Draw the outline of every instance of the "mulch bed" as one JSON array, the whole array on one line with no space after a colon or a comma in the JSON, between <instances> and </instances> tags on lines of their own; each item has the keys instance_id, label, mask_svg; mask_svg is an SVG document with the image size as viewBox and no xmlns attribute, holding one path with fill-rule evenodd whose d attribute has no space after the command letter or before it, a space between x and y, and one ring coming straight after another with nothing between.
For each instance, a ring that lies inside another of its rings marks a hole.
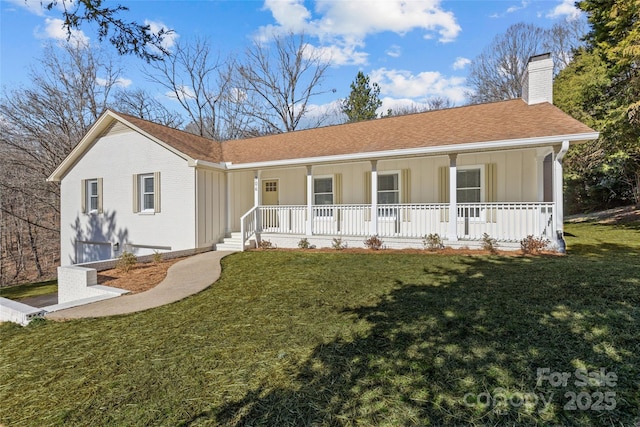
<instances>
[{"instance_id":1,"label":"mulch bed","mask_svg":"<svg viewBox=\"0 0 640 427\"><path fill-rule=\"evenodd\" d=\"M146 291L154 287L162 281L166 277L167 271L172 265L185 258L183 257L169 260L165 260L158 263L153 262L137 264L128 272L124 272L116 268L98 272L98 284L128 290L133 294Z\"/></svg>"},{"instance_id":2,"label":"mulch bed","mask_svg":"<svg viewBox=\"0 0 640 427\"><path fill-rule=\"evenodd\" d=\"M498 250L493 253L487 250L463 248L458 249L447 247L446 248L437 250L431 250L410 248L400 249L385 249L375 250L364 248L347 248L340 250L329 248L302 249L290 248L251 249L251 251L294 251L314 253L338 253L361 254L410 254L433 255L443 255L450 256L454 255L471 256L484 256L489 255L512 256L524 256L520 250ZM564 255L557 252L551 251L544 251L535 255Z\"/></svg>"}]
</instances>

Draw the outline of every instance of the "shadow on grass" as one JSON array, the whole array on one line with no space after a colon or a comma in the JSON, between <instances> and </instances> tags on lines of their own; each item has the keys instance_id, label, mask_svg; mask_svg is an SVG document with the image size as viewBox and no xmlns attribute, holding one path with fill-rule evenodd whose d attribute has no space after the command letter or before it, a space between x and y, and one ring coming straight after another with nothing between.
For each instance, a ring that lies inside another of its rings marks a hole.
<instances>
[{"instance_id":1,"label":"shadow on grass","mask_svg":"<svg viewBox=\"0 0 640 427\"><path fill-rule=\"evenodd\" d=\"M640 353L637 342L637 332L640 328L640 266L582 262L577 258L546 259L469 257L459 259L465 268L456 270L432 266L426 256L421 278L412 273L396 279L397 287L374 305L343 310L355 321L365 321L370 326L367 332L351 340L339 337L316 347L308 359L291 365L290 376L295 379L294 386L282 388L267 384L250 391L241 399L196 415L183 425L196 425L211 420L224 425L573 425L631 425L639 419L640 385L637 381ZM575 372L578 367L593 371L603 368L616 373L618 380L615 386L577 386ZM537 383L537 368L548 368L550 372L569 372L571 376L566 386L553 387L548 380ZM615 392L616 407L593 407L599 392ZM585 410L571 410L570 396L565 393L583 394L582 407L589 403Z\"/></svg>"},{"instance_id":2,"label":"shadow on grass","mask_svg":"<svg viewBox=\"0 0 640 427\"><path fill-rule=\"evenodd\" d=\"M587 244L585 243L571 244L567 252L571 255L587 255L603 257L608 257L612 256L621 257L631 256L640 257L640 249L628 245L604 242L597 242L599 243Z\"/></svg>"}]
</instances>

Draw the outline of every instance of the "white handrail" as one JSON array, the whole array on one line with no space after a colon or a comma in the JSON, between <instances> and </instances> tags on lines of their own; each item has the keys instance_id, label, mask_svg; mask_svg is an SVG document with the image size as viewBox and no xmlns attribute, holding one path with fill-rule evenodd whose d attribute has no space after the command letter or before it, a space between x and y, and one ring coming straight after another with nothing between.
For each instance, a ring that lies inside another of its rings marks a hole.
<instances>
[{"instance_id":1,"label":"white handrail","mask_svg":"<svg viewBox=\"0 0 640 427\"><path fill-rule=\"evenodd\" d=\"M244 251L246 241L254 234L258 233L258 222L257 220L259 208L258 206L255 206L252 208L242 216L240 220L241 242L241 251Z\"/></svg>"}]
</instances>

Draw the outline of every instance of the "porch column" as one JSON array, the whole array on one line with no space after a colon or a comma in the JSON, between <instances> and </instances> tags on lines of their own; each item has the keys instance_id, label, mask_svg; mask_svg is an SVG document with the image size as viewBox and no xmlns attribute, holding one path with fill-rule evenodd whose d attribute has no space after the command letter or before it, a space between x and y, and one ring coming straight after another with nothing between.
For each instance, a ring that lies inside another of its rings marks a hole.
<instances>
[{"instance_id":1,"label":"porch column","mask_svg":"<svg viewBox=\"0 0 640 427\"><path fill-rule=\"evenodd\" d=\"M457 241L457 179L457 154L449 154L450 165L449 168L449 200L449 221L447 233L447 240L452 241Z\"/></svg>"},{"instance_id":2,"label":"porch column","mask_svg":"<svg viewBox=\"0 0 640 427\"><path fill-rule=\"evenodd\" d=\"M254 173L254 207L257 208L260 204L260 181L261 171L257 170ZM261 221L262 215L258 208L256 214L256 231L262 231L262 226Z\"/></svg>"},{"instance_id":3,"label":"porch column","mask_svg":"<svg viewBox=\"0 0 640 427\"><path fill-rule=\"evenodd\" d=\"M564 231L563 221L564 217L563 212L563 166L562 161L569 147L569 141L563 141L561 146L554 147L553 176L553 199L555 207L555 219L556 241L558 245L558 251L562 253L566 253L566 245L563 236L563 229Z\"/></svg>"},{"instance_id":4,"label":"porch column","mask_svg":"<svg viewBox=\"0 0 640 427\"><path fill-rule=\"evenodd\" d=\"M371 163L371 221L370 234L373 236L378 234L378 210L377 212L378 194L377 165L377 160L372 160Z\"/></svg>"},{"instance_id":5,"label":"porch column","mask_svg":"<svg viewBox=\"0 0 640 427\"><path fill-rule=\"evenodd\" d=\"M225 175L226 181L225 189L226 195L225 193L226 207L226 214L225 235L229 235L232 231L231 218L232 214L231 199L231 175L228 171Z\"/></svg>"},{"instance_id":6,"label":"porch column","mask_svg":"<svg viewBox=\"0 0 640 427\"><path fill-rule=\"evenodd\" d=\"M313 183L312 166L307 166L306 184L306 188L307 200L306 199L307 208L306 235L310 237L313 233Z\"/></svg>"},{"instance_id":7,"label":"porch column","mask_svg":"<svg viewBox=\"0 0 640 427\"><path fill-rule=\"evenodd\" d=\"M256 207L260 205L260 179L261 171L257 170L255 171L254 172L254 207Z\"/></svg>"},{"instance_id":8,"label":"porch column","mask_svg":"<svg viewBox=\"0 0 640 427\"><path fill-rule=\"evenodd\" d=\"M537 183L537 194L539 202L544 202L544 160L547 154L546 152L541 149L537 149L536 156L536 161Z\"/></svg>"}]
</instances>

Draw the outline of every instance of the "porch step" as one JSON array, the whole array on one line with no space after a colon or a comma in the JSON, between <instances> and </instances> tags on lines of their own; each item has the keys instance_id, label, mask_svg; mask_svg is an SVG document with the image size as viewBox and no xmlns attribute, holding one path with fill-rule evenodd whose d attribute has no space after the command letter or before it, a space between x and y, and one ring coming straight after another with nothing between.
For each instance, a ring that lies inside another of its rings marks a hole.
<instances>
[{"instance_id":1,"label":"porch step","mask_svg":"<svg viewBox=\"0 0 640 427\"><path fill-rule=\"evenodd\" d=\"M222 243L216 244L216 250L221 251L241 251L241 242L242 240L240 232L232 232L230 237L224 238ZM248 248L248 245L245 245L245 249Z\"/></svg>"}]
</instances>

